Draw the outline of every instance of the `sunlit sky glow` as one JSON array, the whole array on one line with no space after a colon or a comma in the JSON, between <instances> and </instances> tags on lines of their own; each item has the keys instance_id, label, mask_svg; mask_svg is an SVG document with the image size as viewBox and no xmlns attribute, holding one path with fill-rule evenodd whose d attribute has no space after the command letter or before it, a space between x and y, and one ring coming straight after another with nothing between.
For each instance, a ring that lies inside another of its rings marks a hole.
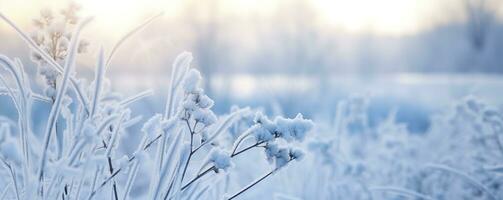
<instances>
[{"instance_id":1,"label":"sunlit sky glow","mask_svg":"<svg viewBox=\"0 0 503 200\"><path fill-rule=\"evenodd\" d=\"M370 32L381 34L400 35L409 34L426 29L433 25L448 20L455 20L460 17L459 8L451 5L460 5L459 0L369 0L313 0L309 2L318 13L320 21L328 26L344 31L353 33ZM112 35L119 34L141 21L146 15L164 11L166 17L176 16L188 1L177 0L77 0L80 4L84 5L85 13L97 17L100 29ZM281 9L282 1L264 0L219 0L219 10L222 14L241 15L245 17L250 14L261 15L267 15ZM49 1L35 0L0 0L0 10L17 21L27 23L37 14L39 9L43 7L61 7L67 3L63 0L53 0ZM449 12L448 17L444 12Z\"/></svg>"}]
</instances>

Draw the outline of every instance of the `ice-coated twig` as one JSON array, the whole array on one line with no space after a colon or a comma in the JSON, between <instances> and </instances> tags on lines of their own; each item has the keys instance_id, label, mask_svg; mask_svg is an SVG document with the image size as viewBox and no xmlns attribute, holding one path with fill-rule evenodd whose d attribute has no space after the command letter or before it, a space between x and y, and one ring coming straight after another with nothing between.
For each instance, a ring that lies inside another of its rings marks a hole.
<instances>
[{"instance_id":1,"label":"ice-coated twig","mask_svg":"<svg viewBox=\"0 0 503 200\"><path fill-rule=\"evenodd\" d=\"M200 173L194 178L181 188L183 190L184 190L196 181L203 177L204 176L208 173L215 170L215 167L213 166Z\"/></svg>"},{"instance_id":2,"label":"ice-coated twig","mask_svg":"<svg viewBox=\"0 0 503 200\"><path fill-rule=\"evenodd\" d=\"M183 191L196 181L204 176L210 172L215 170L216 169L214 165L212 166L196 176L196 177L191 180L185 185L182 188ZM253 147L258 147L259 145L264 143L263 140L262 142L258 142L243 149L237 152L233 152L230 156L232 158L251 149L255 148Z\"/></svg>"},{"instance_id":3,"label":"ice-coated twig","mask_svg":"<svg viewBox=\"0 0 503 200\"><path fill-rule=\"evenodd\" d=\"M237 197L245 192L257 184L264 180L268 177L275 173L279 168L275 168L275 169L264 175L251 183L243 188L239 191L235 193L235 194L228 198L227 199L227 200L231 200Z\"/></svg>"},{"instance_id":4,"label":"ice-coated twig","mask_svg":"<svg viewBox=\"0 0 503 200\"><path fill-rule=\"evenodd\" d=\"M234 143L233 148L232 155L235 154L241 143L248 138L249 138L250 135L259 128L260 128L260 125L256 124L249 128L242 134L240 135Z\"/></svg>"}]
</instances>

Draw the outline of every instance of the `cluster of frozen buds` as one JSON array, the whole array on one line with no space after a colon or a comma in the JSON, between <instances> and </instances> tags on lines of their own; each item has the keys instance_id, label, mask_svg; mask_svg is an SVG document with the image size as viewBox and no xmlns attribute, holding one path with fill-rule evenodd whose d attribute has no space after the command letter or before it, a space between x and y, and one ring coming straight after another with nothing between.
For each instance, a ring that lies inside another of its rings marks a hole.
<instances>
[{"instance_id":1,"label":"cluster of frozen buds","mask_svg":"<svg viewBox=\"0 0 503 200\"><path fill-rule=\"evenodd\" d=\"M40 13L39 18L33 20L34 25L38 28L32 33L31 37L36 44L55 61L61 63L64 61L68 53L69 44L72 36L72 30L79 20L78 13L81 8L78 4L70 3L68 7L60 11L61 15L55 16L52 10L48 9L43 9ZM31 54L31 58L38 66L38 73L44 80L46 85L45 92L48 97L52 97L55 95L56 81L58 74L54 69L50 67L38 52L32 50ZM78 53L85 53L89 44L86 40L79 40Z\"/></svg>"},{"instance_id":2,"label":"cluster of frozen buds","mask_svg":"<svg viewBox=\"0 0 503 200\"><path fill-rule=\"evenodd\" d=\"M229 169L233 164L232 165L231 158L229 152L226 151L217 147L214 147L209 154L206 162L209 163L213 164L214 167L216 172L218 173L220 169L225 171Z\"/></svg>"},{"instance_id":3,"label":"cluster of frozen buds","mask_svg":"<svg viewBox=\"0 0 503 200\"><path fill-rule=\"evenodd\" d=\"M289 162L293 160L299 160L303 158L304 154L304 153L301 149L292 147L280 147L277 143L271 142L273 143L267 143L265 146L265 151L267 159L270 162L274 162L276 168L280 168L284 166Z\"/></svg>"},{"instance_id":4,"label":"cluster of frozen buds","mask_svg":"<svg viewBox=\"0 0 503 200\"><path fill-rule=\"evenodd\" d=\"M255 138L257 142L270 142L277 138L281 138L289 142L294 141L302 142L304 140L306 133L312 129L314 125L312 121L307 119L303 118L302 114L298 114L295 118L291 119L285 118L280 116L275 118L274 121L271 120L260 112L256 114L255 120L255 124L259 127L253 132Z\"/></svg>"},{"instance_id":5,"label":"cluster of frozen buds","mask_svg":"<svg viewBox=\"0 0 503 200\"><path fill-rule=\"evenodd\" d=\"M314 126L313 121L304 118L300 113L295 118L291 119L280 117L276 117L273 122L260 112L256 114L254 129L251 133L254 137L257 144L265 144L265 153L269 162L275 162L276 168L280 168L284 166L290 161L302 158L304 154L302 150L284 145L282 146L278 143L284 143L301 142L304 140L305 136ZM277 140L281 138L281 142Z\"/></svg>"},{"instance_id":6,"label":"cluster of frozen buds","mask_svg":"<svg viewBox=\"0 0 503 200\"><path fill-rule=\"evenodd\" d=\"M201 78L200 72L192 68L187 74L185 78L183 83L184 99L181 105L182 107L180 110L179 115L180 119L188 122L192 120L195 122L194 128L199 124L204 125L202 126L207 127L215 123L217 119L211 108L214 104L214 101L204 94L204 91L199 85Z\"/></svg>"}]
</instances>

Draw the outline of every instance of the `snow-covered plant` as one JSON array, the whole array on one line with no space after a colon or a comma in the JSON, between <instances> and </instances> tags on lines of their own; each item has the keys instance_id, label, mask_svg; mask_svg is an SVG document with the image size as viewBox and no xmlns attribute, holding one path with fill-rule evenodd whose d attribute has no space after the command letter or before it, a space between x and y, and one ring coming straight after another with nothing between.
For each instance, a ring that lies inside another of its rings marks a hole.
<instances>
[{"instance_id":1,"label":"snow-covered plant","mask_svg":"<svg viewBox=\"0 0 503 200\"><path fill-rule=\"evenodd\" d=\"M58 13L54 13L51 9L47 8L40 11L40 16L32 21L36 28L36 30L32 32L31 39L49 56L55 61L62 64L68 55L69 46L72 35L72 31L81 19L79 12L81 9L80 5L72 2L68 6L67 8L63 9ZM44 90L45 95L50 98L54 99L57 84L58 74L57 70L53 69L37 51L33 50L31 52L31 58L38 66L38 75L45 81ZM78 46L77 51L79 53L85 53L89 44L88 41L81 39Z\"/></svg>"},{"instance_id":2,"label":"snow-covered plant","mask_svg":"<svg viewBox=\"0 0 503 200\"><path fill-rule=\"evenodd\" d=\"M434 117L432 126L426 133L410 133L405 125L398 122L397 110L392 110L386 119L374 126L366 128L369 134L355 134L352 124L355 115L352 111L358 112L361 120L368 115L367 111L348 108L351 104L352 98L341 101L338 105L334 125L326 127L309 144L308 160L300 165L291 168L279 179L290 184L288 188L280 191L294 197L305 199L456 199L500 199L502 195L501 190L501 151L498 144L501 133L501 108L490 105L471 95L458 102L447 112ZM299 174L291 177L290 174Z\"/></svg>"},{"instance_id":3,"label":"snow-covered plant","mask_svg":"<svg viewBox=\"0 0 503 200\"><path fill-rule=\"evenodd\" d=\"M166 105L163 111L145 120L129 106L150 95L152 91L144 91L130 97L123 97L111 89L105 75L115 53L124 41L143 28L159 15L154 16L121 38L107 55L104 47L98 52L94 80L88 85L84 79L78 78L75 72L77 55L83 52L88 43L80 39L80 34L93 18L81 18L76 14L80 7L72 4L58 17L48 10L42 10L40 18L35 20L37 30L35 35L29 37L1 12L0 18L7 22L30 47L33 60L38 64L39 74L45 78L44 95L40 95L30 87L31 83L20 60L0 55L0 66L8 71L10 76L0 75L1 86L0 94L10 96L17 113L17 123L5 117L0 117L0 159L2 167L0 171L0 185L4 186L0 198L29 199L131 199L200 199L206 197L234 199L293 161L302 159L304 154L299 145L315 125L299 113L293 120L279 116L272 120L260 113L255 113L248 108L234 109L228 114L217 116L212 110L214 102L201 87L202 77L199 71L191 67L192 53L184 52L177 57L173 64ZM264 149L264 160L270 161L273 166L270 172L233 193L220 187L219 182L229 183L229 174L241 172L232 171L232 167L239 164L235 157L245 157L245 152ZM33 117L31 109L35 100L48 104L50 109ZM34 129L31 122L35 120L47 120L43 129ZM257 116L249 123L240 123L254 115ZM134 127L140 125L141 129L137 132ZM232 133L236 137L227 137Z\"/></svg>"}]
</instances>

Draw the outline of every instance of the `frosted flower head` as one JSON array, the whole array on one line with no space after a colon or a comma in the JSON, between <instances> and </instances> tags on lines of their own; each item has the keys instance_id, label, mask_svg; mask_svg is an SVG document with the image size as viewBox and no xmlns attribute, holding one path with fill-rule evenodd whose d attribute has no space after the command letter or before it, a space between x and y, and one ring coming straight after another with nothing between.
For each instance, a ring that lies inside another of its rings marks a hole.
<instances>
[{"instance_id":1,"label":"frosted flower head","mask_svg":"<svg viewBox=\"0 0 503 200\"><path fill-rule=\"evenodd\" d=\"M192 113L194 121L202 124L206 127L211 125L215 123L217 119L215 114L210 110L206 109L199 109Z\"/></svg>"},{"instance_id":2,"label":"frosted flower head","mask_svg":"<svg viewBox=\"0 0 503 200\"><path fill-rule=\"evenodd\" d=\"M263 142L261 141L267 142L272 140L276 137L270 131L265 128L261 126L253 132L254 137L257 142Z\"/></svg>"},{"instance_id":3,"label":"frosted flower head","mask_svg":"<svg viewBox=\"0 0 503 200\"><path fill-rule=\"evenodd\" d=\"M202 78L200 73L198 70L194 69L190 69L188 73L186 75L182 85L183 89L186 93L196 93L200 92L199 84Z\"/></svg>"},{"instance_id":4,"label":"frosted flower head","mask_svg":"<svg viewBox=\"0 0 503 200\"><path fill-rule=\"evenodd\" d=\"M254 122L259 125L259 128L254 131L253 134L257 142L265 141L266 142L273 140L275 138L276 126L272 121L268 119L269 118L260 112L257 112L255 116Z\"/></svg>"},{"instance_id":5,"label":"frosted flower head","mask_svg":"<svg viewBox=\"0 0 503 200\"><path fill-rule=\"evenodd\" d=\"M274 161L276 168L280 168L284 166L288 163L293 160L300 160L304 157L305 153L300 149L296 148L280 147L279 148L277 144L267 144L266 147L266 155L268 159L269 163L270 162Z\"/></svg>"},{"instance_id":6,"label":"frosted flower head","mask_svg":"<svg viewBox=\"0 0 503 200\"><path fill-rule=\"evenodd\" d=\"M217 173L219 169L220 170L224 170L225 171L232 166L230 154L226 151L223 150L219 148L213 148L209 155L209 161L215 166Z\"/></svg>"},{"instance_id":7,"label":"frosted flower head","mask_svg":"<svg viewBox=\"0 0 503 200\"><path fill-rule=\"evenodd\" d=\"M272 121L266 116L261 112L257 112L254 119L254 122L260 124L272 124Z\"/></svg>"},{"instance_id":8,"label":"frosted flower head","mask_svg":"<svg viewBox=\"0 0 503 200\"><path fill-rule=\"evenodd\" d=\"M48 8L45 8L40 11L40 16L41 16L43 20L49 21L53 19L54 18L52 10Z\"/></svg>"},{"instance_id":9,"label":"frosted flower head","mask_svg":"<svg viewBox=\"0 0 503 200\"><path fill-rule=\"evenodd\" d=\"M49 84L56 80L56 79L58 76L58 75L57 71L52 68L48 67L50 66L40 66L38 71L40 75L41 75L47 79L48 83Z\"/></svg>"},{"instance_id":10,"label":"frosted flower head","mask_svg":"<svg viewBox=\"0 0 503 200\"><path fill-rule=\"evenodd\" d=\"M474 113L478 113L482 111L484 109L485 105L484 103L475 97L473 96L469 96L464 99L464 105L467 110L472 112Z\"/></svg>"},{"instance_id":11,"label":"frosted flower head","mask_svg":"<svg viewBox=\"0 0 503 200\"><path fill-rule=\"evenodd\" d=\"M305 154L306 153L302 150L297 148L291 148L290 151L290 158L293 160L299 160L303 159L303 158Z\"/></svg>"},{"instance_id":12,"label":"frosted flower head","mask_svg":"<svg viewBox=\"0 0 503 200\"><path fill-rule=\"evenodd\" d=\"M211 99L206 95L199 95L197 101L198 106L202 108L209 108L207 109L211 108L214 104L214 101Z\"/></svg>"},{"instance_id":13,"label":"frosted flower head","mask_svg":"<svg viewBox=\"0 0 503 200\"><path fill-rule=\"evenodd\" d=\"M276 155L277 155L279 151L279 147L277 143L272 142L268 142L265 147L265 151L266 157L269 162L272 162L275 156Z\"/></svg>"},{"instance_id":14,"label":"frosted flower head","mask_svg":"<svg viewBox=\"0 0 503 200\"><path fill-rule=\"evenodd\" d=\"M280 117L276 118L277 127L277 131L279 132L281 137L288 141L290 141L293 139L299 141L303 141L307 132L308 132L312 129L314 125L312 121L304 119L302 115L298 114L294 119L288 119Z\"/></svg>"},{"instance_id":15,"label":"frosted flower head","mask_svg":"<svg viewBox=\"0 0 503 200\"><path fill-rule=\"evenodd\" d=\"M275 160L275 164L276 168L280 168L284 166L291 160L290 158L289 149L285 148L282 148L278 150L278 151L274 156Z\"/></svg>"},{"instance_id":16,"label":"frosted flower head","mask_svg":"<svg viewBox=\"0 0 503 200\"><path fill-rule=\"evenodd\" d=\"M485 122L494 123L502 123L503 121L503 116L501 112L496 108L492 107L486 107L482 113L482 118Z\"/></svg>"},{"instance_id":17,"label":"frosted flower head","mask_svg":"<svg viewBox=\"0 0 503 200\"><path fill-rule=\"evenodd\" d=\"M189 93L186 98L187 103L188 102L192 102L194 104L191 106L196 107L196 106L203 109L209 109L214 105L214 101L206 95L201 92L197 92L199 93Z\"/></svg>"},{"instance_id":18,"label":"frosted flower head","mask_svg":"<svg viewBox=\"0 0 503 200\"><path fill-rule=\"evenodd\" d=\"M74 2L70 2L67 8L61 11L61 13L65 18L66 21L70 24L75 24L78 22L79 18L77 15L78 11L80 11L82 6Z\"/></svg>"},{"instance_id":19,"label":"frosted flower head","mask_svg":"<svg viewBox=\"0 0 503 200\"><path fill-rule=\"evenodd\" d=\"M257 112L255 115L254 122L258 124L259 124L266 129L271 132L275 132L276 130L276 122L272 121L265 115L261 112Z\"/></svg>"},{"instance_id":20,"label":"frosted flower head","mask_svg":"<svg viewBox=\"0 0 503 200\"><path fill-rule=\"evenodd\" d=\"M50 37L53 38L58 38L62 37L65 33L66 24L63 22L57 21L59 22L55 22L50 25L47 30Z\"/></svg>"},{"instance_id":21,"label":"frosted flower head","mask_svg":"<svg viewBox=\"0 0 503 200\"><path fill-rule=\"evenodd\" d=\"M196 93L186 93L184 100L181 104L181 112L178 113L181 120L187 120L192 119L199 123L204 124L205 127L209 126L215 123L217 119L214 113L210 109L213 105L213 100L201 92L203 91L198 89Z\"/></svg>"}]
</instances>

